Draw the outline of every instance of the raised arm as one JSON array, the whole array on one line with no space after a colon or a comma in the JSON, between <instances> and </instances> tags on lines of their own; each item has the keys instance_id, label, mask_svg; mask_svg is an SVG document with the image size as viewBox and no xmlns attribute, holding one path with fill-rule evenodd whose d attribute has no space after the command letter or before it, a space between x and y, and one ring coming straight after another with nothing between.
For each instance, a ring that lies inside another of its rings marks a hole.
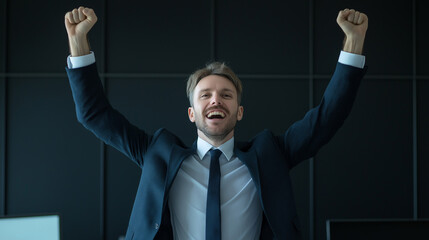
<instances>
[{"instance_id":1,"label":"raised arm","mask_svg":"<svg viewBox=\"0 0 429 240\"><path fill-rule=\"evenodd\" d=\"M330 82L327 87L319 105L307 112L303 119L296 122L287 130L284 136L279 136L280 145L284 145L285 155L289 161L291 167L306 159L315 155L322 146L328 142L342 125L344 121L350 113L360 82L366 71L360 68L338 63ZM343 51L355 54L362 54L363 47L366 31L368 27L368 19L366 15L357 11L345 9L339 12L337 19L338 24L344 32L346 36Z\"/></svg>"},{"instance_id":2,"label":"raised arm","mask_svg":"<svg viewBox=\"0 0 429 240\"><path fill-rule=\"evenodd\" d=\"M97 17L95 13L92 9L83 7L78 8L66 13L65 18L65 26L67 31L70 49L71 56L75 57L90 54L90 49L89 42L87 38L88 33L97 21Z\"/></svg>"},{"instance_id":3,"label":"raised arm","mask_svg":"<svg viewBox=\"0 0 429 240\"><path fill-rule=\"evenodd\" d=\"M92 132L105 143L114 147L123 153L140 166L143 166L143 158L146 152L152 137L128 122L126 118L111 106L105 94L97 71L96 64L91 64L84 67L70 68L66 68L74 101L75 102L77 119L83 126ZM65 24L69 40L71 54L73 57L84 58L82 56L90 53L89 44L87 38L87 34L97 21L97 17L92 9L81 7L65 14Z\"/></svg>"}]
</instances>

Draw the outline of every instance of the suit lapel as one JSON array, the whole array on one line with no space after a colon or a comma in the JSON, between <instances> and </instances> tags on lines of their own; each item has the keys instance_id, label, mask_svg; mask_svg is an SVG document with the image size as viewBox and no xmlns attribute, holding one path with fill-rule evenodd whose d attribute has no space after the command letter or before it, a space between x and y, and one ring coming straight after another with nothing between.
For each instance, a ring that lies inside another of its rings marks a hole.
<instances>
[{"instance_id":1,"label":"suit lapel","mask_svg":"<svg viewBox=\"0 0 429 240\"><path fill-rule=\"evenodd\" d=\"M260 186L259 169L256 151L252 148L251 148L247 151L241 151L238 147L234 147L234 152L237 156L247 167L253 180L258 191L259 193L260 191Z\"/></svg>"},{"instance_id":2,"label":"suit lapel","mask_svg":"<svg viewBox=\"0 0 429 240\"><path fill-rule=\"evenodd\" d=\"M165 193L164 196L166 197L173 181L183 161L188 157L196 153L196 141L195 141L191 148L183 148L179 146L175 145L172 150L170 156L169 162L167 170L167 173L165 185L165 190L164 188Z\"/></svg>"}]
</instances>

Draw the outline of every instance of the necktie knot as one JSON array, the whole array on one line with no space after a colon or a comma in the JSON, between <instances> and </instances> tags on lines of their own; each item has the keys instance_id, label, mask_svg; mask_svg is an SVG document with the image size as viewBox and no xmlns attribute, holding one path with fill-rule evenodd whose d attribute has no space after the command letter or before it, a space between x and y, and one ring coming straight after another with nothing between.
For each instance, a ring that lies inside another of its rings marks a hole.
<instances>
[{"instance_id":1,"label":"necktie knot","mask_svg":"<svg viewBox=\"0 0 429 240\"><path fill-rule=\"evenodd\" d=\"M213 149L211 150L210 151L211 159L219 159L219 158L222 153L219 149Z\"/></svg>"}]
</instances>

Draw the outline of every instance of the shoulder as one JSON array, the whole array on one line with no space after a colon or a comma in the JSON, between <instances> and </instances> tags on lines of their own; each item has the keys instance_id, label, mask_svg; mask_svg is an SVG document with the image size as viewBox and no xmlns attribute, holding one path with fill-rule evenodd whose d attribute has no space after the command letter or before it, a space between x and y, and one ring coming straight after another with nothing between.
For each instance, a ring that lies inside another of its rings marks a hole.
<instances>
[{"instance_id":1,"label":"shoulder","mask_svg":"<svg viewBox=\"0 0 429 240\"><path fill-rule=\"evenodd\" d=\"M277 144L277 139L275 135L269 130L268 129L264 129L264 130L260 132L248 141L237 141L236 144L237 148L242 151L246 151L250 149L251 148L257 148L269 145Z\"/></svg>"},{"instance_id":2,"label":"shoulder","mask_svg":"<svg viewBox=\"0 0 429 240\"><path fill-rule=\"evenodd\" d=\"M170 145L168 146L176 145L183 148L188 148L188 146L176 135L167 129L165 128L160 128L154 133L152 138L151 145L159 145L157 144L166 145L164 144Z\"/></svg>"}]
</instances>

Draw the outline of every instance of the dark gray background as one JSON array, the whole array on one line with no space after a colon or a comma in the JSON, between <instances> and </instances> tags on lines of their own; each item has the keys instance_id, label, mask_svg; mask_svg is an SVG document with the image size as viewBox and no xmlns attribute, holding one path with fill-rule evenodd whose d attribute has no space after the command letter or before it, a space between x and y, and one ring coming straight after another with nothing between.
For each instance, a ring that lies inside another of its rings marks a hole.
<instances>
[{"instance_id":1,"label":"dark gray background","mask_svg":"<svg viewBox=\"0 0 429 240\"><path fill-rule=\"evenodd\" d=\"M167 127L190 145L196 138L195 127L187 119L186 76L213 59L227 62L241 78L244 84L243 102L245 113L236 130L236 138L245 141L266 127L279 135L304 115L307 110L318 103L335 67L344 36L335 21L339 10L347 7L359 9L369 15L369 26L365 48L369 71L362 83L352 113L335 137L315 157L292 170L293 183L304 236L306 240L325 239L325 220L335 218L349 219L404 218L429 218L429 110L429 37L427 33L429 2L423 0L382 2L365 0L247 1L242 0L178 1L115 1L111 0L61 1L0 0L0 215L36 214L57 212L61 214L64 239L116 239L125 233L141 170L117 151L104 145L76 121L72 97L64 69L68 52L67 38L64 26L64 14L80 4L94 8L100 19L89 36L106 89L106 93L113 106L119 110L133 123L151 133L161 127Z\"/></svg>"}]
</instances>

